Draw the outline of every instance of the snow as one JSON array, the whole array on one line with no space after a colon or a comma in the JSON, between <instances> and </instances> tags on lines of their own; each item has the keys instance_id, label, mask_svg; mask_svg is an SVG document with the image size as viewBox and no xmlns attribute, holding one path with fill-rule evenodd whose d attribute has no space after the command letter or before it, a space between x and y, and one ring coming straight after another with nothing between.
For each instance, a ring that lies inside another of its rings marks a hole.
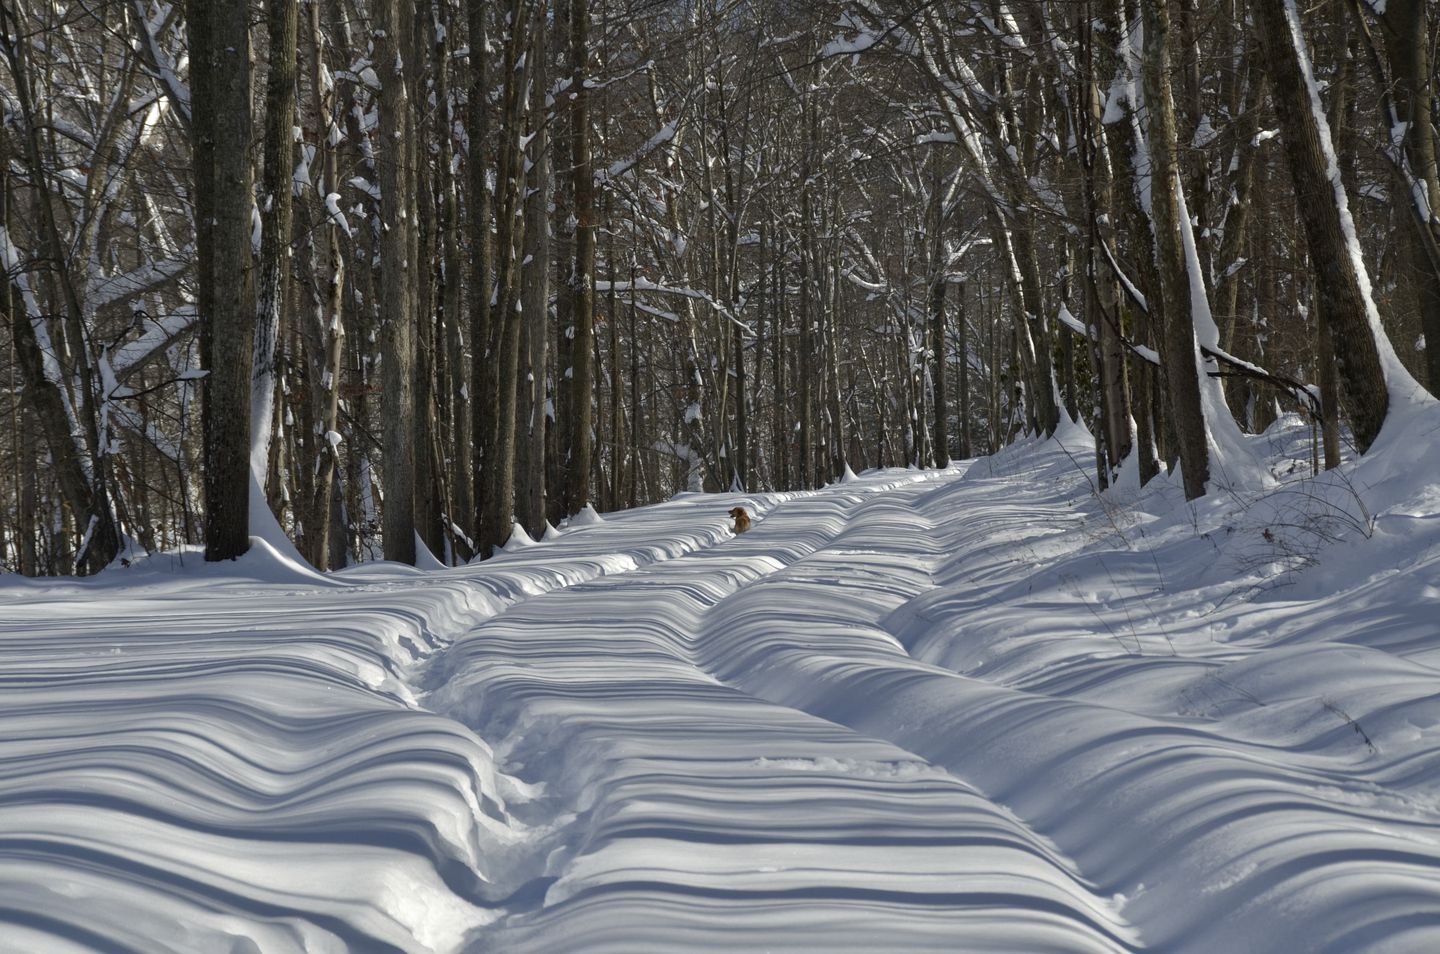
<instances>
[{"instance_id":1,"label":"snow","mask_svg":"<svg viewBox=\"0 0 1440 954\"><path fill-rule=\"evenodd\" d=\"M331 192L325 196L324 202L329 220L343 231L348 238L353 236L350 226L339 206L341 196L337 193Z\"/></svg>"},{"instance_id":2,"label":"snow","mask_svg":"<svg viewBox=\"0 0 1440 954\"><path fill-rule=\"evenodd\" d=\"M1279 485L1186 502L1175 479L1094 494L1090 436L1079 426L942 470L864 472L811 493L683 494L662 504L584 521L483 564L426 570L379 562L321 575L261 540L237 562L205 565L196 551L157 556L86 581L4 579L0 586L0 950L539 952L919 951L1016 952L1426 951L1440 949L1440 705L1435 617L1440 607L1440 409L1426 407L1397 419L1379 451L1308 479L1309 425L1291 416L1247 444ZM748 534L732 536L727 510L740 505L757 517Z\"/></svg>"},{"instance_id":3,"label":"snow","mask_svg":"<svg viewBox=\"0 0 1440 954\"><path fill-rule=\"evenodd\" d=\"M1211 490L1256 489L1270 485L1273 481L1253 457L1235 420L1228 407L1220 380L1209 375L1208 360L1200 350L1220 351L1220 333L1212 314L1182 182L1177 172L1175 186L1178 205L1178 222L1182 243L1191 300L1191 317L1194 331L1196 368L1209 448L1210 478L1207 485Z\"/></svg>"},{"instance_id":4,"label":"snow","mask_svg":"<svg viewBox=\"0 0 1440 954\"><path fill-rule=\"evenodd\" d=\"M511 535L502 548L507 552L513 552L536 546L537 542L532 538L521 524L513 523Z\"/></svg>"},{"instance_id":5,"label":"snow","mask_svg":"<svg viewBox=\"0 0 1440 954\"><path fill-rule=\"evenodd\" d=\"M866 29L858 20L848 15L842 15L841 25L852 35L840 35L832 39L820 50L817 59L825 59L839 56L856 55L869 51L883 40L882 36Z\"/></svg>"},{"instance_id":6,"label":"snow","mask_svg":"<svg viewBox=\"0 0 1440 954\"><path fill-rule=\"evenodd\" d=\"M646 158L662 146L672 142L676 137L679 128L677 122L672 121L665 124L632 156L614 163L606 169L595 173L596 184L602 186L629 173Z\"/></svg>"},{"instance_id":7,"label":"snow","mask_svg":"<svg viewBox=\"0 0 1440 954\"><path fill-rule=\"evenodd\" d=\"M1201 117L1194 134L1192 141L1192 148L1202 149L1211 145L1218 139L1219 134L1212 123L1209 114L1205 113Z\"/></svg>"},{"instance_id":8,"label":"snow","mask_svg":"<svg viewBox=\"0 0 1440 954\"><path fill-rule=\"evenodd\" d=\"M569 518L565 525L566 529L592 526L602 523L603 519L591 504L587 503L581 510Z\"/></svg>"}]
</instances>

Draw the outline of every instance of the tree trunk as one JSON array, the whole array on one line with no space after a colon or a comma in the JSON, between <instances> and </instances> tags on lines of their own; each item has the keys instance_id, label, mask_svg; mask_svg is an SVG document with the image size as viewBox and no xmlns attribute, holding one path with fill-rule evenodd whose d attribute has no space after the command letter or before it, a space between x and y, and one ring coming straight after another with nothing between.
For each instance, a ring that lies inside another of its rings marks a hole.
<instances>
[{"instance_id":1,"label":"tree trunk","mask_svg":"<svg viewBox=\"0 0 1440 954\"><path fill-rule=\"evenodd\" d=\"M264 165L260 204L262 242L259 266L251 402L251 469L260 485L267 485L275 415L277 345L289 321L289 260L292 220L294 129L296 122L296 57L298 34L298 0L268 0L269 62L265 104Z\"/></svg>"},{"instance_id":2,"label":"tree trunk","mask_svg":"<svg viewBox=\"0 0 1440 954\"><path fill-rule=\"evenodd\" d=\"M546 416L550 279L552 255L549 218L551 159L545 103L548 72L545 68L549 53L543 20L537 20L534 32L535 73L531 88L531 178L523 211L526 218L523 291L524 355L520 398L518 405L520 428L517 438L517 475L516 498L517 521L537 540L546 526Z\"/></svg>"},{"instance_id":3,"label":"tree trunk","mask_svg":"<svg viewBox=\"0 0 1440 954\"><path fill-rule=\"evenodd\" d=\"M202 417L205 451L206 560L236 559L249 549L251 383L255 303L251 257L251 59L248 4L219 4L188 0L189 15L198 274L202 364L208 371Z\"/></svg>"},{"instance_id":4,"label":"tree trunk","mask_svg":"<svg viewBox=\"0 0 1440 954\"><path fill-rule=\"evenodd\" d=\"M1312 296L1319 334L1316 346L1316 355L1319 372L1317 376L1321 403L1322 431L1324 468L1328 470L1339 466L1341 462L1340 436L1339 389L1336 358L1330 324L1324 307L1317 296Z\"/></svg>"},{"instance_id":5,"label":"tree trunk","mask_svg":"<svg viewBox=\"0 0 1440 954\"><path fill-rule=\"evenodd\" d=\"M439 398L446 410L443 418L445 445L449 455L445 476L449 487L447 535L458 559L465 560L472 555L464 539L465 531L456 534L455 529L468 527L473 512L471 466L471 429L469 421L468 364L465 359L464 293L466 286L461 247L460 186L456 153L456 99L450 83L454 69L453 44L458 42L454 7L444 4L444 34L437 40L436 65L436 131L439 147L437 167L442 185L438 227L442 243L443 284L439 302L444 325L444 390Z\"/></svg>"},{"instance_id":6,"label":"tree trunk","mask_svg":"<svg viewBox=\"0 0 1440 954\"><path fill-rule=\"evenodd\" d=\"M1434 121L1430 51L1435 39L1430 21L1433 5L1422 0L1388 0L1381 18L1391 67L1392 95L1398 120L1405 124L1402 145L1416 178L1424 185L1424 197L1429 215L1428 224L1415 214L1410 215L1407 236L1416 273L1415 287L1425 340L1426 376L1429 392L1440 396L1440 264L1426 251L1440 242L1440 171L1437 167L1436 129ZM1391 129L1381 133L1391 135Z\"/></svg>"},{"instance_id":7,"label":"tree trunk","mask_svg":"<svg viewBox=\"0 0 1440 954\"><path fill-rule=\"evenodd\" d=\"M1116 213L1113 200L1113 171L1103 133L1091 133L1099 128L1102 110L1098 87L1087 80L1087 101L1085 105L1087 174L1089 180L1086 205L1089 236L1085 247L1087 319L1098 330L1095 353L1108 473L1106 478L1112 478L1133 450L1130 395L1127 385L1120 302L1115 277L1099 247L1106 240L1100 228L1101 215L1113 222Z\"/></svg>"},{"instance_id":8,"label":"tree trunk","mask_svg":"<svg viewBox=\"0 0 1440 954\"><path fill-rule=\"evenodd\" d=\"M517 381L519 362L521 316L518 310L519 254L524 242L523 195L525 179L523 169L524 154L519 141L526 109L525 91L528 80L524 52L529 49L529 5L523 0L511 4L505 59L505 79L499 176L502 185L496 212L498 264L494 309L489 331L489 373L494 376L494 399L487 404L488 395L481 398L485 441L482 474L482 525L477 542L483 557L489 557L509 539L513 526L514 504ZM543 5L535 14L544 17Z\"/></svg>"},{"instance_id":9,"label":"tree trunk","mask_svg":"<svg viewBox=\"0 0 1440 954\"><path fill-rule=\"evenodd\" d=\"M396 0L377 0L375 11L375 41L377 69L380 77L378 138L383 151L377 156L381 195L380 257L383 412L383 535L385 559L414 565L416 557L415 524L415 463L416 411L414 403L415 360L413 282L411 271L419 265L414 259L413 218L415 213L411 181L407 78L402 58L403 18L410 18L410 12L400 10Z\"/></svg>"},{"instance_id":10,"label":"tree trunk","mask_svg":"<svg viewBox=\"0 0 1440 954\"><path fill-rule=\"evenodd\" d=\"M945 305L946 295L946 249L944 237L946 219L941 177L937 171L931 178L927 215L929 274L929 324L928 335L931 360L930 372L933 395L932 408L932 443L933 462L936 467L946 467L950 464L948 423L949 411L947 387L947 343Z\"/></svg>"},{"instance_id":11,"label":"tree trunk","mask_svg":"<svg viewBox=\"0 0 1440 954\"><path fill-rule=\"evenodd\" d=\"M571 41L572 75L570 129L574 184L574 214L576 218L574 270L572 274L574 333L572 344L572 370L567 449L565 454L567 511L573 515L589 504L591 459L593 452L594 332L595 214L593 161L590 142L589 93L586 87L589 53L589 0L571 0Z\"/></svg>"},{"instance_id":12,"label":"tree trunk","mask_svg":"<svg viewBox=\"0 0 1440 954\"><path fill-rule=\"evenodd\" d=\"M482 515L487 505L486 453L491 415L496 395L493 356L489 354L493 284L493 245L492 240L493 202L486 154L491 138L489 116L489 60L486 15L491 4L486 0L468 0L471 65L469 97L469 147L468 164L471 210L470 238L471 250L471 289L469 301L471 363L468 393L471 418L471 499L473 515L467 515L473 537L478 541L483 521Z\"/></svg>"},{"instance_id":13,"label":"tree trunk","mask_svg":"<svg viewBox=\"0 0 1440 954\"><path fill-rule=\"evenodd\" d=\"M409 272L414 320L414 489L413 520L421 541L434 557L444 560L446 536L443 515L447 511L439 416L441 394L437 386L441 336L437 316L437 211L431 151L426 124L421 121L431 94L427 78L430 73L435 22L431 14L418 18L403 18L402 50L405 60L407 89L414 89L414 105L407 117L408 164L410 172L407 186L414 224L410 230Z\"/></svg>"},{"instance_id":14,"label":"tree trunk","mask_svg":"<svg viewBox=\"0 0 1440 954\"><path fill-rule=\"evenodd\" d=\"M966 282L960 282L956 290L957 312L958 404L960 430L959 439L960 459L965 460L973 456L969 370L969 335L966 299Z\"/></svg>"},{"instance_id":15,"label":"tree trunk","mask_svg":"<svg viewBox=\"0 0 1440 954\"><path fill-rule=\"evenodd\" d=\"M317 569L330 569L344 566L343 547L333 546L334 492L336 477L340 471L339 394L344 343L343 300L345 265L340 239L341 225L328 216L328 202L333 195L338 211L338 195L332 192L321 198L326 206L319 233L313 240L315 291L307 334L314 359L311 387L317 398L312 401L312 413L321 444L317 446L319 457L309 521L305 528L306 556ZM333 90L325 91L323 59L324 49L319 3L311 3L308 31L310 57L312 113L317 126L316 149L325 189L334 190L339 166L329 136L334 122Z\"/></svg>"},{"instance_id":16,"label":"tree trunk","mask_svg":"<svg viewBox=\"0 0 1440 954\"><path fill-rule=\"evenodd\" d=\"M1315 279L1335 345L1342 392L1359 452L1367 450L1381 429L1388 409L1389 399L1377 345L1378 315L1361 285L1363 264L1351 242L1357 242L1339 170L1334 163L1330 132L1316 92L1306 81L1309 66L1294 0L1259 0L1254 7L1254 15L1271 81L1272 101L1278 118Z\"/></svg>"},{"instance_id":17,"label":"tree trunk","mask_svg":"<svg viewBox=\"0 0 1440 954\"><path fill-rule=\"evenodd\" d=\"M1264 72L1257 64L1247 67L1245 99L1235 126L1235 141L1231 193L1223 225L1224 229L1219 252L1218 276L1215 296L1216 314L1222 328L1222 344L1230 353L1247 360L1257 361L1260 355L1252 353L1248 337L1244 341L1237 332L1243 327L1240 315L1240 286L1249 242L1252 213L1252 196L1260 155L1256 137L1259 131L1258 104L1263 91ZM1226 397L1233 416L1251 427L1247 410L1254 391L1254 383L1247 377L1226 378Z\"/></svg>"},{"instance_id":18,"label":"tree trunk","mask_svg":"<svg viewBox=\"0 0 1440 954\"><path fill-rule=\"evenodd\" d=\"M1209 477L1209 447L1201 401L1192 308L1192 290L1180 231L1182 227L1175 117L1169 77L1169 17L1165 0L1143 0L1144 26L1144 84L1152 163L1151 186L1160 290L1161 339L1167 394L1187 500L1203 496Z\"/></svg>"}]
</instances>

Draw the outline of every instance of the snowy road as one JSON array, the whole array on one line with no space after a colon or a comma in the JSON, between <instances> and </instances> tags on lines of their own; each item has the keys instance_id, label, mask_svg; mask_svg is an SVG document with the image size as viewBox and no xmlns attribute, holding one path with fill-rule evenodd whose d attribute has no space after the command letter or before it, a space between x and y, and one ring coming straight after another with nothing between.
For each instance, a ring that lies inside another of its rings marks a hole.
<instances>
[{"instance_id":1,"label":"snowy road","mask_svg":"<svg viewBox=\"0 0 1440 954\"><path fill-rule=\"evenodd\" d=\"M0 600L0 951L46 951L914 951L1416 952L1440 950L1440 642L1437 636L1440 492L1397 493L1371 532L1287 564L1302 538L1273 543L1286 501L1280 494L1245 509L1188 510L1165 496L1101 507L1068 455L1050 443L942 472L876 474L809 494L677 498L472 567L429 573L375 565L324 578L261 556L236 570L133 571L99 583L9 583ZM724 512L738 500L759 514L749 534L731 538Z\"/></svg>"}]
</instances>

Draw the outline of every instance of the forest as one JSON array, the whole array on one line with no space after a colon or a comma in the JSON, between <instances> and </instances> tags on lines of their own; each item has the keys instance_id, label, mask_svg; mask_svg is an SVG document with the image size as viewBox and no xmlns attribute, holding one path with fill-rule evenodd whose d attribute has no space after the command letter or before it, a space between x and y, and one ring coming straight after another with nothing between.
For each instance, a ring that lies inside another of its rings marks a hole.
<instances>
[{"instance_id":1,"label":"forest","mask_svg":"<svg viewBox=\"0 0 1440 954\"><path fill-rule=\"evenodd\" d=\"M188 0L0 0L0 567L24 575L87 574L155 552L202 546L211 561L242 555L255 536L286 543L322 571L371 560L459 564L588 512L628 509L690 491L810 489L871 467L939 467L1077 422L1096 438L1084 467L1097 490L1177 472L1190 499L1246 483L1243 440L1290 412L1310 420L1313 471L1370 451L1395 409L1439 392L1440 225L1434 13L1425 0L672 0Z\"/></svg>"}]
</instances>

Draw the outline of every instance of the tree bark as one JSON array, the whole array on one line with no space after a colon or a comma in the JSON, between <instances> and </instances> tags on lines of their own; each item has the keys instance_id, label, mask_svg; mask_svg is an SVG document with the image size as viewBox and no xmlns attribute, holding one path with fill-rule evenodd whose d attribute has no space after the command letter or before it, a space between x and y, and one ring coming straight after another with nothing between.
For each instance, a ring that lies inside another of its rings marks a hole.
<instances>
[{"instance_id":1,"label":"tree bark","mask_svg":"<svg viewBox=\"0 0 1440 954\"><path fill-rule=\"evenodd\" d=\"M1103 126L1104 104L1096 74L1113 76L1117 61L1113 53L1098 56L1093 39L1093 23L1087 9L1076 15L1081 36L1082 94L1079 116L1082 132L1080 140L1087 236L1084 249L1086 320L1098 330L1094 347L1106 471L1103 482L1111 481L1133 449L1130 397L1126 379L1121 316L1115 276L1100 245L1108 239L1100 223L1115 221L1117 212L1114 200L1115 172Z\"/></svg>"},{"instance_id":2,"label":"tree bark","mask_svg":"<svg viewBox=\"0 0 1440 954\"><path fill-rule=\"evenodd\" d=\"M329 218L328 210L322 214L320 233L313 240L313 273L316 283L307 333L313 358L312 413L321 443L316 447L320 456L305 532L306 556L317 569L330 569L343 566L343 548L333 546L334 494L336 476L340 472L339 395L344 342L343 299L345 267L340 238L340 223ZM319 2L310 4L308 31L311 75L311 108L317 131L316 140L317 157L325 188L332 191L336 186L338 163L329 135L334 123L334 92L325 88L323 63L324 45ZM338 206L338 194L327 193L322 202L334 194Z\"/></svg>"},{"instance_id":3,"label":"tree bark","mask_svg":"<svg viewBox=\"0 0 1440 954\"><path fill-rule=\"evenodd\" d=\"M251 383L255 305L251 245L251 60L248 5L188 0L189 15L199 301L202 364L207 370L202 418L205 452L206 560L235 559L249 549Z\"/></svg>"},{"instance_id":4,"label":"tree bark","mask_svg":"<svg viewBox=\"0 0 1440 954\"><path fill-rule=\"evenodd\" d=\"M408 91L403 56L401 19L411 17L409 10L400 10L397 0L376 0L374 45L380 82L377 163L381 193L380 257L383 414L383 542L385 559L413 565L416 559L415 520L415 463L416 411L414 401L415 360L413 282L412 270L418 266L412 234L415 213L409 157Z\"/></svg>"},{"instance_id":5,"label":"tree bark","mask_svg":"<svg viewBox=\"0 0 1440 954\"><path fill-rule=\"evenodd\" d=\"M495 393L495 377L489 348L493 286L493 197L490 185L487 151L491 137L489 115L489 39L486 16L490 0L468 0L471 64L469 98L469 146L468 165L471 211L470 235L471 251L471 289L469 301L471 363L468 393L471 418L471 500L473 512L469 522L474 539L479 540L488 489L486 452Z\"/></svg>"},{"instance_id":6,"label":"tree bark","mask_svg":"<svg viewBox=\"0 0 1440 954\"><path fill-rule=\"evenodd\" d=\"M576 218L574 270L572 274L574 334L572 348L571 400L566 424L569 436L565 455L567 511L573 515L589 504L591 460L593 449L594 335L595 210L593 161L591 145L589 110L590 93L586 88L589 54L589 0L571 0L571 43L572 73L570 127L574 185L574 213Z\"/></svg>"},{"instance_id":7,"label":"tree bark","mask_svg":"<svg viewBox=\"0 0 1440 954\"><path fill-rule=\"evenodd\" d=\"M515 472L516 408L521 318L518 307L519 254L524 242L523 195L525 181L520 137L526 105L525 91L529 76L523 53L529 49L529 17L532 11L526 0L511 3L505 59L505 79L499 171L501 190L496 211L498 264L494 307L489 330L489 373L494 376L494 397L487 405L482 397L485 440L485 459L482 466L482 520L478 543L482 556L489 557L509 539L513 526ZM543 2L535 14L544 17Z\"/></svg>"},{"instance_id":8,"label":"tree bark","mask_svg":"<svg viewBox=\"0 0 1440 954\"><path fill-rule=\"evenodd\" d=\"M258 272L257 311L254 338L253 377L251 397L251 469L262 488L267 484L276 411L277 345L288 324L290 244L292 230L294 135L296 120L296 94L298 19L298 0L268 0L269 59L265 106L264 163L260 206L262 241Z\"/></svg>"},{"instance_id":9,"label":"tree bark","mask_svg":"<svg viewBox=\"0 0 1440 954\"><path fill-rule=\"evenodd\" d=\"M465 541L466 531L454 532L469 525L473 508L471 489L471 433L468 396L469 365L465 358L466 324L464 318L465 270L462 264L460 194L456 148L456 100L451 84L456 61L452 50L458 41L453 4L444 4L444 34L436 40L436 135L439 145L437 168L440 178L441 196L438 227L442 244L443 283L439 303L444 326L442 392L437 399L446 410L442 420L444 445L449 455L445 475L449 486L447 536L457 557L467 561L472 554Z\"/></svg>"},{"instance_id":10,"label":"tree bark","mask_svg":"<svg viewBox=\"0 0 1440 954\"><path fill-rule=\"evenodd\" d=\"M1167 394L1187 500L1203 496L1209 477L1209 449L1200 393L1192 308L1192 289L1181 238L1180 187L1175 118L1169 78L1169 16L1165 0L1142 0L1144 23L1144 88L1149 121L1149 139L1152 163L1151 188L1159 276L1162 329L1161 338Z\"/></svg>"},{"instance_id":11,"label":"tree bark","mask_svg":"<svg viewBox=\"0 0 1440 954\"><path fill-rule=\"evenodd\" d=\"M546 525L546 416L550 282L552 259L549 216L551 169L551 154L545 103L549 72L544 68L550 54L544 20L537 20L534 32L534 78L531 85L530 180L525 201L525 252L523 256L523 373L520 383L516 500L517 520L533 538L539 539Z\"/></svg>"}]
</instances>

